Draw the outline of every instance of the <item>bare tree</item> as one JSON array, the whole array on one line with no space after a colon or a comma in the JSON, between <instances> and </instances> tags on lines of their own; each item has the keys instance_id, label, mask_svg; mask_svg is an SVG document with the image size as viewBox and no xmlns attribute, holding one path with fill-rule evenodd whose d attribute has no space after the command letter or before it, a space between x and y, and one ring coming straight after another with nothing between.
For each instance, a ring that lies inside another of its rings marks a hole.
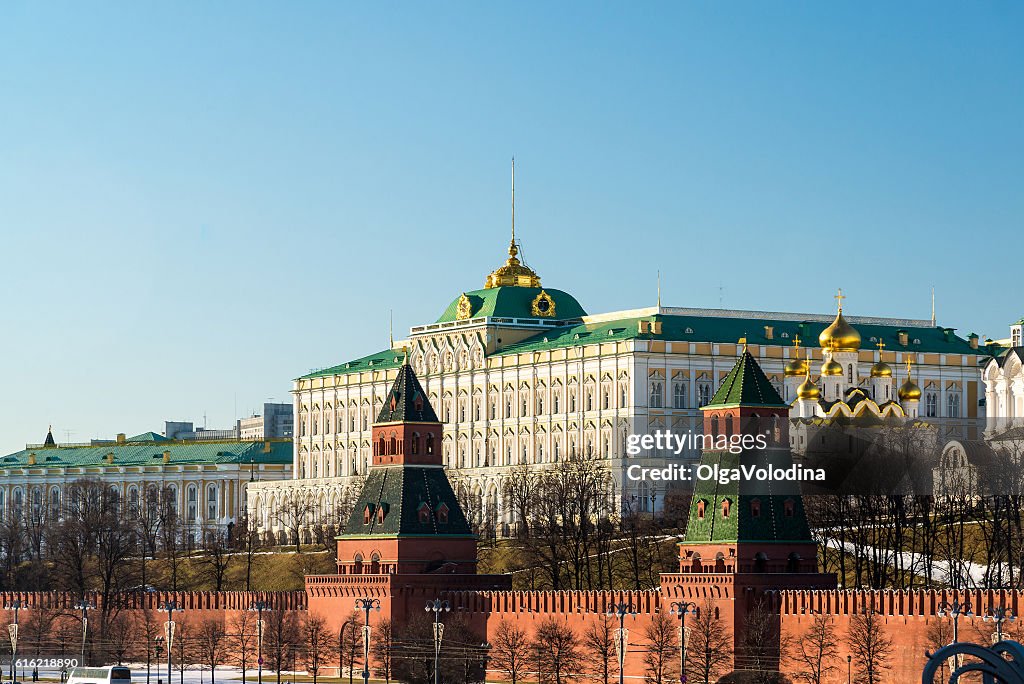
<instances>
[{"instance_id":1,"label":"bare tree","mask_svg":"<svg viewBox=\"0 0 1024 684\"><path fill-rule=\"evenodd\" d=\"M660 612L655 614L649 624L644 627L642 634L646 642L644 646L643 657L645 668L645 681L649 684L665 684L674 676L679 676L674 672L676 661L673 654L678 653L679 645L677 637L677 622L664 613Z\"/></svg>"},{"instance_id":2,"label":"bare tree","mask_svg":"<svg viewBox=\"0 0 1024 684\"><path fill-rule=\"evenodd\" d=\"M395 643L393 626L391 621L385 618L378 624L376 637L372 640L371 653L377 665L376 670L377 676L384 678L386 684L390 684L393 673L393 661L395 650Z\"/></svg>"},{"instance_id":3,"label":"bare tree","mask_svg":"<svg viewBox=\"0 0 1024 684\"><path fill-rule=\"evenodd\" d=\"M217 618L206 618L199 623L195 632L194 640L199 662L210 667L210 683L214 684L216 667L222 663L224 659L228 642L224 624L222 620Z\"/></svg>"},{"instance_id":4,"label":"bare tree","mask_svg":"<svg viewBox=\"0 0 1024 684\"><path fill-rule=\"evenodd\" d=\"M582 644L586 653L592 675L603 684L610 684L613 667L617 667L615 632L614 621L607 615L601 612L585 629L582 640Z\"/></svg>"},{"instance_id":5,"label":"bare tree","mask_svg":"<svg viewBox=\"0 0 1024 684\"><path fill-rule=\"evenodd\" d=\"M304 492L297 489L284 494L277 512L277 520L279 525L286 530L293 544L296 553L301 553L302 536L304 531L310 526L310 522L316 510L315 504L310 496Z\"/></svg>"},{"instance_id":6,"label":"bare tree","mask_svg":"<svg viewBox=\"0 0 1024 684\"><path fill-rule=\"evenodd\" d=\"M711 681L729 667L733 650L733 636L718 618L714 601L708 598L699 609L688 632L687 659L688 677L692 677L695 681Z\"/></svg>"},{"instance_id":7,"label":"bare tree","mask_svg":"<svg viewBox=\"0 0 1024 684\"><path fill-rule=\"evenodd\" d=\"M779 615L768 608L763 599L759 599L744 617L739 650L737 657L736 669L749 671L751 684L768 684L777 681L779 665L783 654L788 649L781 634Z\"/></svg>"},{"instance_id":8,"label":"bare tree","mask_svg":"<svg viewBox=\"0 0 1024 684\"><path fill-rule=\"evenodd\" d=\"M227 533L221 530L207 530L204 535L204 553L198 563L206 570L206 574L213 582L214 590L218 592L222 591L227 573L233 558Z\"/></svg>"},{"instance_id":9,"label":"bare tree","mask_svg":"<svg viewBox=\"0 0 1024 684\"><path fill-rule=\"evenodd\" d=\"M236 613L230 620L227 630L227 642L226 649L228 654L232 657L233 661L242 671L242 677L244 681L251 660L258 636L256 621L256 614L251 611L245 610Z\"/></svg>"},{"instance_id":10,"label":"bare tree","mask_svg":"<svg viewBox=\"0 0 1024 684\"><path fill-rule=\"evenodd\" d=\"M582 654L577 635L568 625L552 617L550 617L539 623L532 643L533 661L540 684L561 684L566 681L575 681L582 668Z\"/></svg>"},{"instance_id":11,"label":"bare tree","mask_svg":"<svg viewBox=\"0 0 1024 684\"><path fill-rule=\"evenodd\" d=\"M317 684L318 676L327 658L327 654L331 651L333 636L328 633L325 620L322 616L314 614L307 614L302 623L302 638L305 655L305 665L308 673L312 676L313 684Z\"/></svg>"},{"instance_id":12,"label":"bare tree","mask_svg":"<svg viewBox=\"0 0 1024 684\"><path fill-rule=\"evenodd\" d=\"M492 640L491 663L492 668L504 674L512 684L519 684L528 671L533 651L527 631L517 623L503 620L497 626Z\"/></svg>"},{"instance_id":13,"label":"bare tree","mask_svg":"<svg viewBox=\"0 0 1024 684\"><path fill-rule=\"evenodd\" d=\"M294 612L286 610L274 610L265 613L264 642L264 652L271 669L276 672L277 684L280 684L282 673L299 642L301 638L299 625Z\"/></svg>"},{"instance_id":14,"label":"bare tree","mask_svg":"<svg viewBox=\"0 0 1024 684\"><path fill-rule=\"evenodd\" d=\"M838 656L838 643L831 616L815 613L812 621L806 632L795 643L795 648L791 649L793 659L801 666L797 678L810 684L823 684L836 669L835 662Z\"/></svg>"},{"instance_id":15,"label":"bare tree","mask_svg":"<svg viewBox=\"0 0 1024 684\"><path fill-rule=\"evenodd\" d=\"M893 649L892 639L885 634L882 615L873 610L868 609L854 614L851 619L847 638L849 649L858 668L858 681L868 684L880 684L885 671L890 667L889 662Z\"/></svg>"}]
</instances>

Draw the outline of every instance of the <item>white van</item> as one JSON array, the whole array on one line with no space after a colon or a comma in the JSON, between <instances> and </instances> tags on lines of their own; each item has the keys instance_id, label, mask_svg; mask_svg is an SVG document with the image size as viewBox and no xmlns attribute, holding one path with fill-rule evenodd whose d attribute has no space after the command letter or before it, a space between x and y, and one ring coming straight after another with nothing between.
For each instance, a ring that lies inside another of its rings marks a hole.
<instances>
[{"instance_id":1,"label":"white van","mask_svg":"<svg viewBox=\"0 0 1024 684\"><path fill-rule=\"evenodd\" d=\"M109 666L105 667L76 667L71 670L67 684L131 684L131 672L128 667L120 666Z\"/></svg>"}]
</instances>

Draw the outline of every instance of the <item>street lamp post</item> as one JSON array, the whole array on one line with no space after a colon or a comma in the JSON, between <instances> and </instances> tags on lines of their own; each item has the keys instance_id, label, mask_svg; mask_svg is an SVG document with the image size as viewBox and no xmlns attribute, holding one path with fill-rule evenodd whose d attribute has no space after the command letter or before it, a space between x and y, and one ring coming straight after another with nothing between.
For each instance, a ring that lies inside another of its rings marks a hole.
<instances>
[{"instance_id":1,"label":"street lamp post","mask_svg":"<svg viewBox=\"0 0 1024 684\"><path fill-rule=\"evenodd\" d=\"M623 602L613 605L607 614L610 616L617 616L619 621L618 640L618 648L619 684L624 684L624 666L626 643L626 633L624 625L624 619L626 615L630 615L635 616L637 613L631 604Z\"/></svg>"},{"instance_id":2,"label":"street lamp post","mask_svg":"<svg viewBox=\"0 0 1024 684\"><path fill-rule=\"evenodd\" d=\"M443 634L444 625L440 621L439 615L443 612L448 612L451 608L449 602L436 599L433 601L428 601L425 608L426 612L434 612L434 618L433 634L434 644L434 684L438 684L439 680L439 655Z\"/></svg>"},{"instance_id":3,"label":"street lamp post","mask_svg":"<svg viewBox=\"0 0 1024 684\"><path fill-rule=\"evenodd\" d=\"M19 600L13 600L5 604L5 610L13 611L13 624L9 626L10 635L12 647L12 653L10 673L12 682L16 681L16 661L18 637L19 611L23 609L28 609L28 605Z\"/></svg>"},{"instance_id":4,"label":"street lamp post","mask_svg":"<svg viewBox=\"0 0 1024 684\"><path fill-rule=\"evenodd\" d=\"M173 618L174 612L184 610L174 601L167 601L158 606L158 610L168 614L168 619L165 624L165 634L167 653L167 664L168 684L172 683L172 654L175 625Z\"/></svg>"},{"instance_id":5,"label":"street lamp post","mask_svg":"<svg viewBox=\"0 0 1024 684\"><path fill-rule=\"evenodd\" d=\"M688 601L675 601L670 604L670 614L678 615L680 620L680 661L681 665L680 678L680 682L684 684L687 680L686 673L686 637L685 616L689 613L695 613L697 609L696 603Z\"/></svg>"},{"instance_id":6,"label":"street lamp post","mask_svg":"<svg viewBox=\"0 0 1024 684\"><path fill-rule=\"evenodd\" d=\"M1002 641L1002 626L1003 622L1012 622L1016 620L1016 617L1010 609L1001 604L996 607L990 607L983 617L984 622L993 621L996 626L996 643Z\"/></svg>"},{"instance_id":7,"label":"street lamp post","mask_svg":"<svg viewBox=\"0 0 1024 684\"><path fill-rule=\"evenodd\" d=\"M848 684L852 684L852 655L847 655L848 671Z\"/></svg>"},{"instance_id":8,"label":"street lamp post","mask_svg":"<svg viewBox=\"0 0 1024 684\"><path fill-rule=\"evenodd\" d=\"M364 684L369 684L369 655L370 633L369 618L371 610L375 610L379 612L381 608L379 599L364 598L357 598L355 602L356 609L364 612L365 619L364 623L363 644L363 652L364 658L362 675Z\"/></svg>"},{"instance_id":9,"label":"street lamp post","mask_svg":"<svg viewBox=\"0 0 1024 684\"><path fill-rule=\"evenodd\" d=\"M263 632L263 621L262 616L263 612L271 609L269 603L262 601L255 601L250 606L248 610L257 613L257 627L258 649L258 684L262 684L262 671L263 661L262 654Z\"/></svg>"},{"instance_id":10,"label":"street lamp post","mask_svg":"<svg viewBox=\"0 0 1024 684\"><path fill-rule=\"evenodd\" d=\"M81 610L82 614L81 618L82 626L81 666L86 666L86 645L88 626L88 621L87 614L89 610L95 609L95 605L88 602L83 596L81 600L72 607L76 610Z\"/></svg>"},{"instance_id":11,"label":"street lamp post","mask_svg":"<svg viewBox=\"0 0 1024 684\"><path fill-rule=\"evenodd\" d=\"M973 615L971 606L969 602L962 604L956 599L952 603L948 602L944 602L939 605L937 613L938 617L943 618L947 615L953 619L953 628L952 643L958 643L958 621L961 616L972 617Z\"/></svg>"},{"instance_id":12,"label":"street lamp post","mask_svg":"<svg viewBox=\"0 0 1024 684\"><path fill-rule=\"evenodd\" d=\"M164 642L164 636L158 635L154 638L155 644L155 656L157 672L156 674L157 680L157 684L162 684L160 665L160 658L162 650L162 645Z\"/></svg>"}]
</instances>

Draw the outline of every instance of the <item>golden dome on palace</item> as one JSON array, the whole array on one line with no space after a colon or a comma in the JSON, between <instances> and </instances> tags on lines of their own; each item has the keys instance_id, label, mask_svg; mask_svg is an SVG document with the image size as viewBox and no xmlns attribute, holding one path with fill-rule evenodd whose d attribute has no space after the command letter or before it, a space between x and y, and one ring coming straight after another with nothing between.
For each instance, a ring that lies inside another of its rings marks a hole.
<instances>
[{"instance_id":1,"label":"golden dome on palace","mask_svg":"<svg viewBox=\"0 0 1024 684\"><path fill-rule=\"evenodd\" d=\"M898 396L900 401L915 400L919 401L921 398L922 392L920 387L908 376L907 380L901 385L898 391Z\"/></svg>"},{"instance_id":2,"label":"golden dome on palace","mask_svg":"<svg viewBox=\"0 0 1024 684\"><path fill-rule=\"evenodd\" d=\"M845 320L841 306L832 324L825 328L819 336L819 344L824 348L842 352L857 351L861 343L861 335Z\"/></svg>"},{"instance_id":3,"label":"golden dome on palace","mask_svg":"<svg viewBox=\"0 0 1024 684\"><path fill-rule=\"evenodd\" d=\"M799 399L806 399L817 400L821 398L821 393L818 387L813 383L808 375L804 382L797 387L796 394Z\"/></svg>"},{"instance_id":4,"label":"golden dome on palace","mask_svg":"<svg viewBox=\"0 0 1024 684\"><path fill-rule=\"evenodd\" d=\"M870 372L870 376L876 378L890 378L893 374L893 370L888 364L880 360L873 365Z\"/></svg>"},{"instance_id":5,"label":"golden dome on palace","mask_svg":"<svg viewBox=\"0 0 1024 684\"><path fill-rule=\"evenodd\" d=\"M844 374L843 366L831 358L822 365L822 375L827 376L840 376Z\"/></svg>"},{"instance_id":6,"label":"golden dome on palace","mask_svg":"<svg viewBox=\"0 0 1024 684\"><path fill-rule=\"evenodd\" d=\"M541 287L541 280L537 273L528 267L521 264L517 257L518 250L513 237L508 250L509 257L504 265L500 267L487 276L484 287L486 289L508 286L537 288Z\"/></svg>"}]
</instances>

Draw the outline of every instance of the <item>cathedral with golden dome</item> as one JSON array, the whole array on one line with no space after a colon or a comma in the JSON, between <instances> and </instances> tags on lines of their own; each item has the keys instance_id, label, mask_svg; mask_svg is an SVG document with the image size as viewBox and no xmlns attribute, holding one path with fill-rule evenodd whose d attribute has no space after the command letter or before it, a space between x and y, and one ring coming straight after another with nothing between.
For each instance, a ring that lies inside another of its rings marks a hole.
<instances>
[{"instance_id":1,"label":"cathedral with golden dome","mask_svg":"<svg viewBox=\"0 0 1024 684\"><path fill-rule=\"evenodd\" d=\"M809 348L802 359L799 355L799 337L793 342L798 351L796 357L783 367L788 396L793 396L791 416L798 419L825 418L914 419L918 417L922 391L913 378L913 356L907 354L905 379L896 390L893 368L881 356L886 345L883 340L877 340L878 357L865 375L861 375L861 333L844 317L842 301L845 297L840 290L836 298L839 303L836 318L818 335L818 342L823 354L817 381L812 378L813 359Z\"/></svg>"}]
</instances>

